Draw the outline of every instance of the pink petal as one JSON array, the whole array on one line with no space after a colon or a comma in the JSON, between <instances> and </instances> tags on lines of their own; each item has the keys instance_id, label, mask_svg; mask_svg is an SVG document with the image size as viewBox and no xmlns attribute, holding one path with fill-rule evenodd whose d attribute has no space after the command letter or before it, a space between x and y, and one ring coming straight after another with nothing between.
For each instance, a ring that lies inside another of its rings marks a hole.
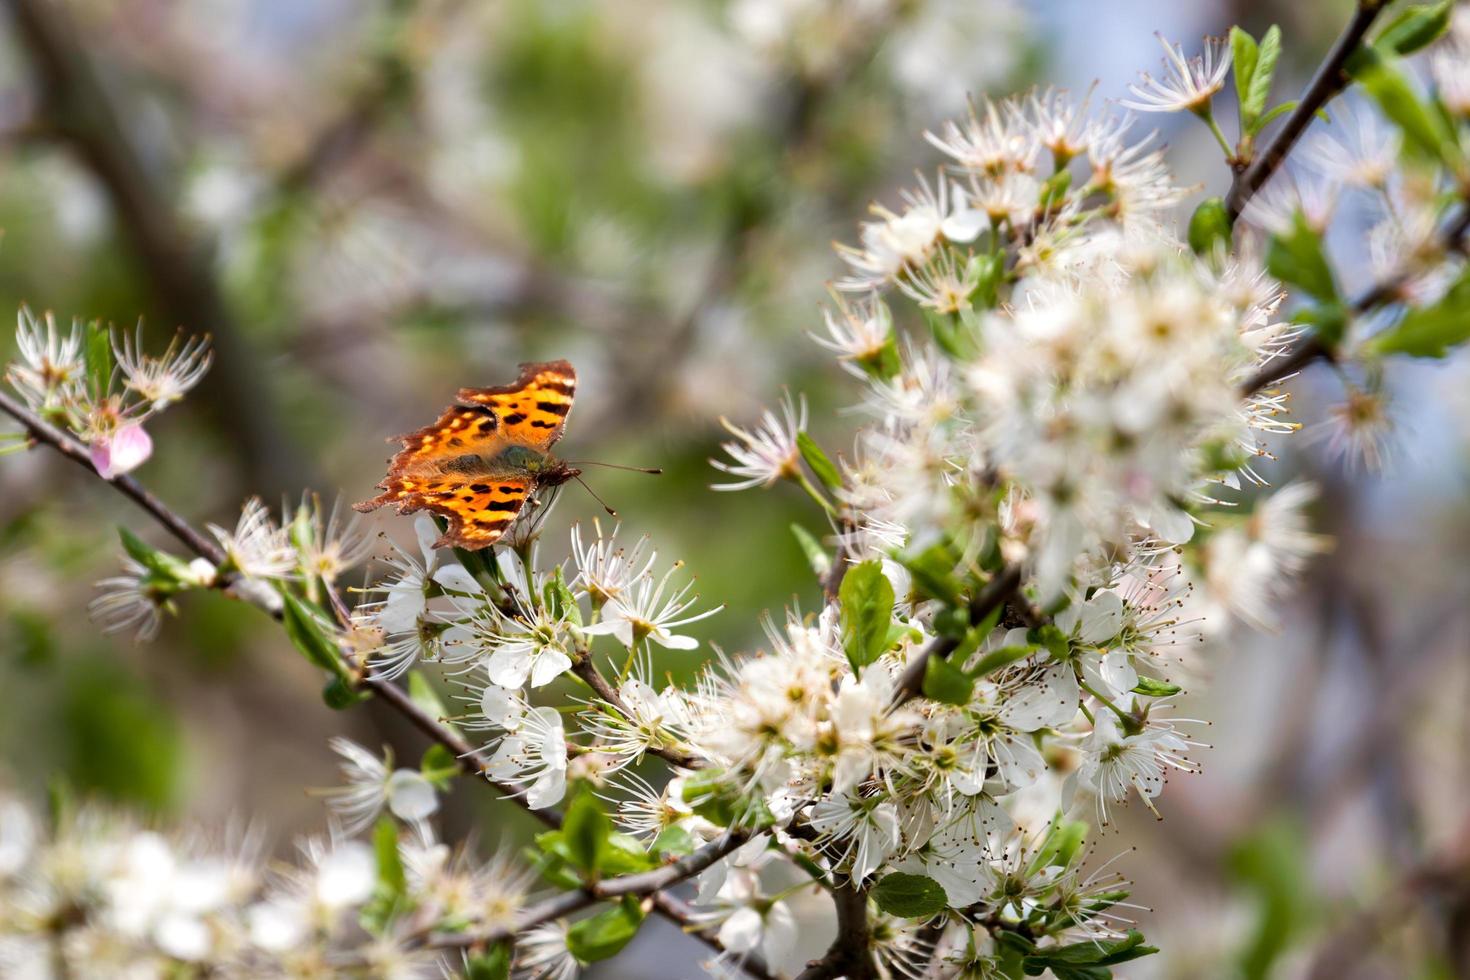
<instances>
[{"instance_id":1,"label":"pink petal","mask_svg":"<svg viewBox=\"0 0 1470 980\"><path fill-rule=\"evenodd\" d=\"M127 473L139 466L151 456L153 446L151 438L141 424L129 424L118 429L108 441L92 445L91 458L100 475L108 479Z\"/></svg>"}]
</instances>

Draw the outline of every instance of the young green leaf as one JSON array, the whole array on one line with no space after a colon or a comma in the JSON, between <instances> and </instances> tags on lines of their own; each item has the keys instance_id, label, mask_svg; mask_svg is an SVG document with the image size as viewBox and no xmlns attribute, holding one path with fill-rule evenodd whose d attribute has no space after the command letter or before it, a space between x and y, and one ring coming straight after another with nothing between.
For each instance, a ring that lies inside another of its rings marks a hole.
<instances>
[{"instance_id":1,"label":"young green leaf","mask_svg":"<svg viewBox=\"0 0 1470 980\"><path fill-rule=\"evenodd\" d=\"M1289 229L1283 234L1272 235L1267 250L1267 266L1271 274L1281 281L1296 286L1317 299L1334 303L1338 299L1337 287L1323 247L1320 235L1308 225L1306 218L1301 212L1297 212Z\"/></svg>"},{"instance_id":2,"label":"young green leaf","mask_svg":"<svg viewBox=\"0 0 1470 980\"><path fill-rule=\"evenodd\" d=\"M1231 223L1222 199L1218 197L1211 197L1202 202L1194 211L1188 224L1188 243L1196 255L1205 256L1228 252L1231 240Z\"/></svg>"},{"instance_id":3,"label":"young green leaf","mask_svg":"<svg viewBox=\"0 0 1470 980\"><path fill-rule=\"evenodd\" d=\"M567 935L567 947L574 957L584 965L612 957L622 950L636 934L644 918L642 907L635 896L624 896L619 903L594 916L578 921L569 928Z\"/></svg>"},{"instance_id":4,"label":"young green leaf","mask_svg":"<svg viewBox=\"0 0 1470 980\"><path fill-rule=\"evenodd\" d=\"M195 577L187 562L172 555L154 548L138 538L125 528L120 526L118 532L125 551L129 556L159 577L181 587L186 587L194 583Z\"/></svg>"},{"instance_id":5,"label":"young green leaf","mask_svg":"<svg viewBox=\"0 0 1470 980\"><path fill-rule=\"evenodd\" d=\"M1140 676L1138 682L1130 691L1149 697L1165 697L1180 693L1181 687L1174 684L1148 677Z\"/></svg>"},{"instance_id":6,"label":"young green leaf","mask_svg":"<svg viewBox=\"0 0 1470 980\"><path fill-rule=\"evenodd\" d=\"M565 580L562 567L558 565L543 587L543 601L548 612L555 618L567 617L575 626L582 626L580 607Z\"/></svg>"},{"instance_id":7,"label":"young green leaf","mask_svg":"<svg viewBox=\"0 0 1470 980\"><path fill-rule=\"evenodd\" d=\"M971 677L978 679L996 671L1009 664L1025 658L1037 652L1041 647L1029 644L1003 647L985 655L970 672Z\"/></svg>"},{"instance_id":8,"label":"young green leaf","mask_svg":"<svg viewBox=\"0 0 1470 980\"><path fill-rule=\"evenodd\" d=\"M1261 39L1249 86L1241 105L1242 120L1248 133L1255 133L1257 123L1265 109L1281 48L1281 33L1278 26L1272 25Z\"/></svg>"},{"instance_id":9,"label":"young green leaf","mask_svg":"<svg viewBox=\"0 0 1470 980\"><path fill-rule=\"evenodd\" d=\"M1454 169L1461 162L1461 152L1448 123L1423 100L1391 56L1386 56L1374 48L1360 48L1348 68L1388 119L1396 125L1405 136L1405 148L1425 158L1441 162Z\"/></svg>"},{"instance_id":10,"label":"young green leaf","mask_svg":"<svg viewBox=\"0 0 1470 980\"><path fill-rule=\"evenodd\" d=\"M99 396L107 391L110 386L114 368L111 330L96 320L87 325L83 356L88 380L95 394Z\"/></svg>"},{"instance_id":11,"label":"young green leaf","mask_svg":"<svg viewBox=\"0 0 1470 980\"><path fill-rule=\"evenodd\" d=\"M1243 109L1247 102L1258 56L1258 46L1252 35L1237 26L1232 26L1229 31L1235 87L1239 104L1242 108L1242 129L1248 129Z\"/></svg>"},{"instance_id":12,"label":"young green leaf","mask_svg":"<svg viewBox=\"0 0 1470 980\"><path fill-rule=\"evenodd\" d=\"M1470 340L1470 272L1460 278L1438 302L1426 307L1410 309L1395 325L1374 336L1366 346L1374 354L1405 354L1409 356L1443 358L1451 348Z\"/></svg>"},{"instance_id":13,"label":"young green leaf","mask_svg":"<svg viewBox=\"0 0 1470 980\"><path fill-rule=\"evenodd\" d=\"M465 980L507 980L512 959L508 943L502 942L493 945L487 950L481 953L467 955L465 963Z\"/></svg>"},{"instance_id":14,"label":"young green leaf","mask_svg":"<svg viewBox=\"0 0 1470 980\"><path fill-rule=\"evenodd\" d=\"M341 659L336 643L330 638L325 613L288 592L283 594L283 611L282 622L288 637L309 662L345 680L348 676L345 664Z\"/></svg>"},{"instance_id":15,"label":"young green leaf","mask_svg":"<svg viewBox=\"0 0 1470 980\"><path fill-rule=\"evenodd\" d=\"M903 918L928 918L943 912L948 906L947 896L940 884L927 876L898 872L883 877L871 891L872 897L882 911Z\"/></svg>"},{"instance_id":16,"label":"young green leaf","mask_svg":"<svg viewBox=\"0 0 1470 980\"><path fill-rule=\"evenodd\" d=\"M954 573L960 559L951 542L946 538L935 542L916 555L901 558L903 565L910 573L914 586L920 594L927 598L937 599L952 607L960 607L962 598L961 586Z\"/></svg>"},{"instance_id":17,"label":"young green leaf","mask_svg":"<svg viewBox=\"0 0 1470 980\"><path fill-rule=\"evenodd\" d=\"M836 466L815 441L804 431L797 433L797 445L804 461L821 483L830 490L840 489L842 485L841 475Z\"/></svg>"},{"instance_id":18,"label":"young green leaf","mask_svg":"<svg viewBox=\"0 0 1470 980\"><path fill-rule=\"evenodd\" d=\"M895 598L891 584L883 573L881 563L870 559L849 569L839 589L839 598L844 649L855 673L860 674L863 667L877 660L885 650Z\"/></svg>"},{"instance_id":19,"label":"young green leaf","mask_svg":"<svg viewBox=\"0 0 1470 980\"><path fill-rule=\"evenodd\" d=\"M943 657L932 656L927 659L923 684L923 695L938 702L955 705L965 705L969 703L975 680Z\"/></svg>"},{"instance_id":20,"label":"young green leaf","mask_svg":"<svg viewBox=\"0 0 1470 980\"><path fill-rule=\"evenodd\" d=\"M1442 0L1438 3L1410 5L1402 10L1386 24L1373 42L1374 47L1404 56L1424 48L1444 35L1450 25L1453 0Z\"/></svg>"},{"instance_id":21,"label":"young green leaf","mask_svg":"<svg viewBox=\"0 0 1470 980\"><path fill-rule=\"evenodd\" d=\"M799 524L793 522L790 526L791 531L814 573L820 578L824 578L829 572L831 568L831 557L816 538L812 534Z\"/></svg>"},{"instance_id":22,"label":"young green leaf","mask_svg":"<svg viewBox=\"0 0 1470 980\"><path fill-rule=\"evenodd\" d=\"M609 839L614 829L612 821L602 810L593 793L587 789L582 789L567 808L562 830L567 850L567 857L577 868L594 875L602 870L603 860L609 849Z\"/></svg>"},{"instance_id":23,"label":"young green leaf","mask_svg":"<svg viewBox=\"0 0 1470 980\"><path fill-rule=\"evenodd\" d=\"M452 723L445 720L448 716L448 710L429 680L419 670L411 670L408 675L408 690L411 700L420 708L452 731L458 731Z\"/></svg>"},{"instance_id":24,"label":"young green leaf","mask_svg":"<svg viewBox=\"0 0 1470 980\"><path fill-rule=\"evenodd\" d=\"M969 259L966 270L966 281L974 285L968 298L974 309L984 310L993 309L999 300L1000 288L1005 279L1005 252L998 252L994 254L976 254Z\"/></svg>"},{"instance_id":25,"label":"young green leaf","mask_svg":"<svg viewBox=\"0 0 1470 980\"><path fill-rule=\"evenodd\" d=\"M695 848L695 842L690 833L682 827L676 826L670 826L665 828L659 833L650 846L651 852L658 855L682 856L692 853Z\"/></svg>"},{"instance_id":26,"label":"young green leaf","mask_svg":"<svg viewBox=\"0 0 1470 980\"><path fill-rule=\"evenodd\" d=\"M459 763L451 751L440 744L435 743L428 748L421 759L420 772L432 785L441 790L447 790L461 771Z\"/></svg>"},{"instance_id":27,"label":"young green leaf","mask_svg":"<svg viewBox=\"0 0 1470 980\"><path fill-rule=\"evenodd\" d=\"M344 710L354 706L367 699L369 695L355 688L346 677L339 676L333 676L325 684L322 691L322 697L325 704L334 710Z\"/></svg>"}]
</instances>

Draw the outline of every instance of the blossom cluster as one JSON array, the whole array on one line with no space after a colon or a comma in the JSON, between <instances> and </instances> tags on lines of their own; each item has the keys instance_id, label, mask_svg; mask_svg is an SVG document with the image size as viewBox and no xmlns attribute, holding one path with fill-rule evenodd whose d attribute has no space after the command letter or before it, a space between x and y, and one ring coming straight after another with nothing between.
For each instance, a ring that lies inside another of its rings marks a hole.
<instances>
[{"instance_id":1,"label":"blossom cluster","mask_svg":"<svg viewBox=\"0 0 1470 980\"><path fill-rule=\"evenodd\" d=\"M42 816L11 795L0 796L0 972L7 976L358 976L436 979L462 959L459 953L427 948L422 940L435 928L492 928L512 923L531 886L530 876L502 855L482 863L435 840L431 834L399 833L392 824L382 824L373 840L364 840L333 824L325 834L300 841L291 862L268 862L262 834L244 827L219 835L162 831L118 812L90 806ZM366 752L350 744L339 747L353 758Z\"/></svg>"},{"instance_id":2,"label":"blossom cluster","mask_svg":"<svg viewBox=\"0 0 1470 980\"><path fill-rule=\"evenodd\" d=\"M104 478L125 474L143 463L152 453L152 441L143 423L179 400L203 378L212 360L208 339L174 337L162 355L148 355L143 349L141 327L133 334L74 321L69 330L60 328L50 312L38 317L25 307L19 311L16 341L18 356L6 369L5 378L30 409L46 420L61 425L88 445L93 464Z\"/></svg>"}]
</instances>

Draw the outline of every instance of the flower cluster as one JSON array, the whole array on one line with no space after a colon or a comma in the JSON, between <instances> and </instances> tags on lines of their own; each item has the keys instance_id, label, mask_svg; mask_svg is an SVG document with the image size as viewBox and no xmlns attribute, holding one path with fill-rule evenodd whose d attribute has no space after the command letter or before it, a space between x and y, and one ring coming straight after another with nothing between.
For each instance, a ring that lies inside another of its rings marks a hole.
<instances>
[{"instance_id":1,"label":"flower cluster","mask_svg":"<svg viewBox=\"0 0 1470 980\"><path fill-rule=\"evenodd\" d=\"M259 834L242 830L215 841L196 833L165 833L118 813L92 807L60 813L49 823L13 796L0 796L0 972L7 976L166 976L171 975L440 977L460 956L424 947L422 939L433 928L491 928L508 926L524 903L532 881L503 855L481 864L425 835L399 833L391 824L381 824L371 844L337 829L299 843L297 859L287 866L267 866ZM351 757L367 756L360 747L345 745Z\"/></svg>"},{"instance_id":2,"label":"flower cluster","mask_svg":"<svg viewBox=\"0 0 1470 980\"><path fill-rule=\"evenodd\" d=\"M50 312L39 318L23 307L19 312L16 342L19 357L6 369L6 379L30 409L48 421L62 425L89 446L93 464L105 479L132 471L152 454L152 442L143 423L180 399L202 379L212 360L207 338L174 338L161 356L143 352L141 326L135 335L74 321L69 330L60 329Z\"/></svg>"}]
</instances>

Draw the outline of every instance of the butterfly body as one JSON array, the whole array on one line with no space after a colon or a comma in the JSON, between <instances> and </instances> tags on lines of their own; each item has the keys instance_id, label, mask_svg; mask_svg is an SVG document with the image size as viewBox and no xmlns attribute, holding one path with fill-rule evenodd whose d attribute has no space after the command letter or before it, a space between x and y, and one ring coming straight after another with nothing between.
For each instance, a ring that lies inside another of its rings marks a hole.
<instances>
[{"instance_id":1,"label":"butterfly body","mask_svg":"<svg viewBox=\"0 0 1470 980\"><path fill-rule=\"evenodd\" d=\"M557 486L578 476L580 471L555 458L549 450L560 436L572 404L576 381L575 370L565 361L523 364L517 382L502 387L460 389L455 403L429 427L397 437L404 447L392 457L378 497L354 505L360 512L391 504L402 514L427 509L445 518L449 528L437 544L476 550L497 542L540 488Z\"/></svg>"}]
</instances>

